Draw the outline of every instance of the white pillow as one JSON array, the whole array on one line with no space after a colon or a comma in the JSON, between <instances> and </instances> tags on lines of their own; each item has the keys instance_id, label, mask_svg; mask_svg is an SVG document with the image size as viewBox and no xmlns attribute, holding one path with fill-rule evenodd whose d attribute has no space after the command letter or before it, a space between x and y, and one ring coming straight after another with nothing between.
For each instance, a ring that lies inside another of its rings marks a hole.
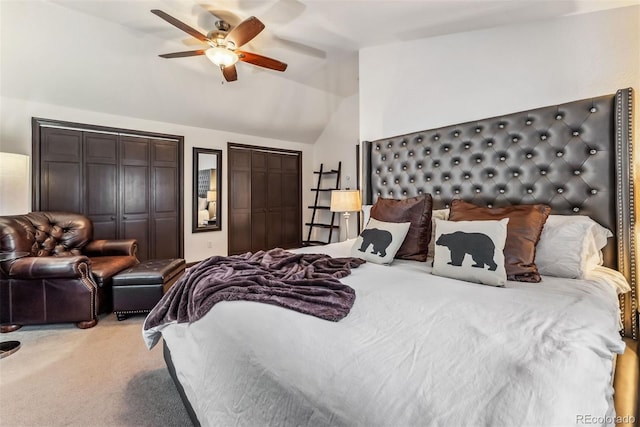
<instances>
[{"instance_id":1,"label":"white pillow","mask_svg":"<svg viewBox=\"0 0 640 427\"><path fill-rule=\"evenodd\" d=\"M392 223L380 221L371 218L362 232L356 240L352 248L351 255L374 263L383 264L390 264L393 260L398 250L402 244L410 227L411 222L399 223Z\"/></svg>"},{"instance_id":2,"label":"white pillow","mask_svg":"<svg viewBox=\"0 0 640 427\"><path fill-rule=\"evenodd\" d=\"M198 210L206 210L207 208L207 202L206 198L204 198L198 197Z\"/></svg>"},{"instance_id":3,"label":"white pillow","mask_svg":"<svg viewBox=\"0 0 640 427\"><path fill-rule=\"evenodd\" d=\"M598 266L603 264L602 250L606 245L608 238L613 236L612 232L587 216L581 215L550 215L545 224L539 241L536 247L535 263L541 275L569 278L585 278L589 271Z\"/></svg>"},{"instance_id":4,"label":"white pillow","mask_svg":"<svg viewBox=\"0 0 640 427\"><path fill-rule=\"evenodd\" d=\"M435 222L436 219L444 220L448 220L449 214L449 209L440 209L438 210L432 210L432 223L431 238L428 247L427 258L434 258L436 225Z\"/></svg>"},{"instance_id":5,"label":"white pillow","mask_svg":"<svg viewBox=\"0 0 640 427\"><path fill-rule=\"evenodd\" d=\"M436 219L436 243L432 274L447 277L494 286L504 286L507 280L504 255L503 251L507 235L507 224L510 219L506 218L498 221L448 221Z\"/></svg>"},{"instance_id":6,"label":"white pillow","mask_svg":"<svg viewBox=\"0 0 640 427\"><path fill-rule=\"evenodd\" d=\"M373 205L364 205L362 206L363 220L363 227L367 227L366 226L370 218L370 212Z\"/></svg>"}]
</instances>

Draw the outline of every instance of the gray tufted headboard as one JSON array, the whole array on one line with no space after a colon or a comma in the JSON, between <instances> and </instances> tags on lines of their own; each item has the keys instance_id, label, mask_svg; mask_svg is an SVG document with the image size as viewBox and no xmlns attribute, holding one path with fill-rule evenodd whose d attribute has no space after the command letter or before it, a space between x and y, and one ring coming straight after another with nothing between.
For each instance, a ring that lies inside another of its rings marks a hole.
<instances>
[{"instance_id":1,"label":"gray tufted headboard","mask_svg":"<svg viewBox=\"0 0 640 427\"><path fill-rule=\"evenodd\" d=\"M459 198L481 205L496 207L512 204L544 203L551 206L553 214L586 214L616 233L605 249L605 264L622 272L632 285L633 292L621 298L626 335L636 337L636 268L635 264L632 132L632 91L629 87L614 94L454 125L363 143L363 202L371 205L378 197L405 198L427 193L432 195L435 209L448 207L452 199Z\"/></svg>"}]
</instances>

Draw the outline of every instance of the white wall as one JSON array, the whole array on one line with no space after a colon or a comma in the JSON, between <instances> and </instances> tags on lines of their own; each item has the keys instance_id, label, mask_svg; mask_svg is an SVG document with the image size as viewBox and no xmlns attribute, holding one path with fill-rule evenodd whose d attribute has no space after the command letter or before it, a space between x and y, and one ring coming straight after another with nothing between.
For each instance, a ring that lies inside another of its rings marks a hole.
<instances>
[{"instance_id":1,"label":"white wall","mask_svg":"<svg viewBox=\"0 0 640 427\"><path fill-rule=\"evenodd\" d=\"M337 110L332 116L320 137L316 140L314 148L314 170L319 170L320 164L324 164L325 169L337 168L338 162L342 161L341 189L349 188L356 189L356 172L357 168L356 147L359 143L358 134L358 116L359 98L357 94L343 99ZM339 214L341 226L340 233L334 233L332 241L344 240L345 236L345 224L341 214ZM350 237L356 237L356 218L352 215L350 221ZM321 230L311 239L325 241L328 236L325 230ZM323 181L325 189L335 183L333 177L328 177ZM329 214L326 212L319 211L319 215L326 219ZM312 177L312 187L316 186L317 174ZM304 240L307 236L309 227L305 227ZM330 196L326 193L324 196L328 201Z\"/></svg>"},{"instance_id":2,"label":"white wall","mask_svg":"<svg viewBox=\"0 0 640 427\"><path fill-rule=\"evenodd\" d=\"M227 166L227 154L226 147L228 142L303 151L303 207L311 203L311 195L305 189L312 187L313 146L309 144L291 142L213 130L107 114L5 97L0 97L0 151L31 155L31 118L35 117L129 129L179 135L184 136L184 244L185 258L188 262L201 260L213 255L227 255L228 226L227 197L228 193ZM223 153L223 203L222 207L223 223L221 231L192 233L192 147L221 149ZM303 209L303 219L308 214Z\"/></svg>"},{"instance_id":3,"label":"white wall","mask_svg":"<svg viewBox=\"0 0 640 427\"><path fill-rule=\"evenodd\" d=\"M636 92L636 100L640 99L640 6L629 7L550 20L450 35L362 49L360 53L360 139L372 140L574 100L611 93L617 89L632 86Z\"/></svg>"}]
</instances>

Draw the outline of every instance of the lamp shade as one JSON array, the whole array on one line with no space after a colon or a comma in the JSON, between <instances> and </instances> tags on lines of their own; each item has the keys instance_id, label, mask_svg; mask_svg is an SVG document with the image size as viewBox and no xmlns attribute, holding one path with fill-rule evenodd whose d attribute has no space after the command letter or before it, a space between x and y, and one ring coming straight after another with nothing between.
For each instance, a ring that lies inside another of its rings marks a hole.
<instances>
[{"instance_id":1,"label":"lamp shade","mask_svg":"<svg viewBox=\"0 0 640 427\"><path fill-rule=\"evenodd\" d=\"M357 190L333 190L331 194L331 199L330 210L333 212L346 212L361 211L361 201L360 192Z\"/></svg>"},{"instance_id":2,"label":"lamp shade","mask_svg":"<svg viewBox=\"0 0 640 427\"><path fill-rule=\"evenodd\" d=\"M24 214L30 210L30 204L29 200L31 193L29 185L29 157L25 155L0 152L0 215L9 215Z\"/></svg>"},{"instance_id":3,"label":"lamp shade","mask_svg":"<svg viewBox=\"0 0 640 427\"><path fill-rule=\"evenodd\" d=\"M207 191L206 197L207 201L211 202L212 201L216 201L216 192L215 190L213 191Z\"/></svg>"}]
</instances>

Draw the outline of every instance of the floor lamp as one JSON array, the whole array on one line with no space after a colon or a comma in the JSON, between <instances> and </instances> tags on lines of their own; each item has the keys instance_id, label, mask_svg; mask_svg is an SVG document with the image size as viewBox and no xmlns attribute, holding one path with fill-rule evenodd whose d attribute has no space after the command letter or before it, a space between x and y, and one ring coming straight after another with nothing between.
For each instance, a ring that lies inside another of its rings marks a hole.
<instances>
[{"instance_id":1,"label":"floor lamp","mask_svg":"<svg viewBox=\"0 0 640 427\"><path fill-rule=\"evenodd\" d=\"M332 190L331 197L330 210L333 212L342 212L345 219L346 231L346 239L349 239L349 222L350 212L359 212L362 207L360 194L359 190L350 190Z\"/></svg>"},{"instance_id":2,"label":"floor lamp","mask_svg":"<svg viewBox=\"0 0 640 427\"><path fill-rule=\"evenodd\" d=\"M28 200L31 193L29 187L29 157L24 155L0 152L0 215L8 215L23 214L29 211L29 205ZM0 359L12 354L20 348L20 341L2 341L0 344ZM0 261L4 261L13 259L20 255L13 252L3 252L0 247Z\"/></svg>"}]
</instances>

